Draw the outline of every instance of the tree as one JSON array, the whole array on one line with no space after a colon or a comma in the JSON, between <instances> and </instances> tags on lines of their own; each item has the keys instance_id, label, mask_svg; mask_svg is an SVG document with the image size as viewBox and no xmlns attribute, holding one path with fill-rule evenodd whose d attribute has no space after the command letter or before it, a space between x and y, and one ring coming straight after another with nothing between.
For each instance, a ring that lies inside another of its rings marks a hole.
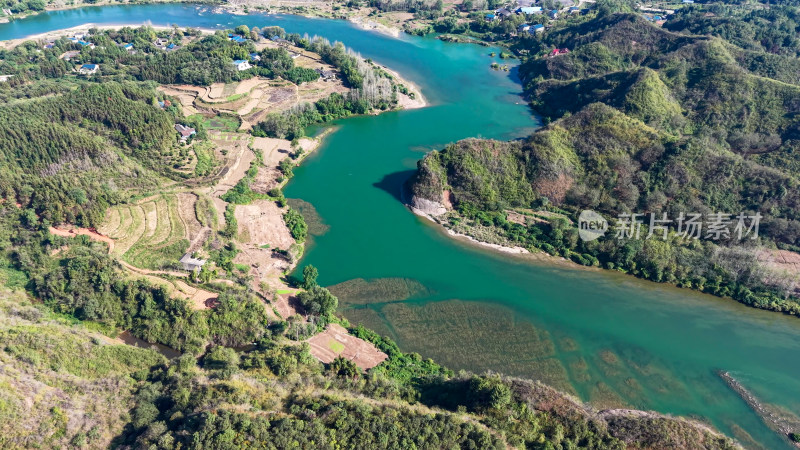
<instances>
[{"instance_id":1,"label":"tree","mask_svg":"<svg viewBox=\"0 0 800 450\"><path fill-rule=\"evenodd\" d=\"M337 356L330 364L329 371L334 374L346 378L356 378L360 373L358 368L353 361L347 359L341 356Z\"/></svg>"},{"instance_id":2,"label":"tree","mask_svg":"<svg viewBox=\"0 0 800 450\"><path fill-rule=\"evenodd\" d=\"M300 303L307 312L312 315L317 315L326 318L333 314L338 306L338 299L329 292L328 289L319 286L315 286L310 289L302 292L297 296Z\"/></svg>"},{"instance_id":3,"label":"tree","mask_svg":"<svg viewBox=\"0 0 800 450\"><path fill-rule=\"evenodd\" d=\"M316 286L317 286L318 269L312 265L308 264L303 270L303 281L302 285L303 289L308 290Z\"/></svg>"}]
</instances>

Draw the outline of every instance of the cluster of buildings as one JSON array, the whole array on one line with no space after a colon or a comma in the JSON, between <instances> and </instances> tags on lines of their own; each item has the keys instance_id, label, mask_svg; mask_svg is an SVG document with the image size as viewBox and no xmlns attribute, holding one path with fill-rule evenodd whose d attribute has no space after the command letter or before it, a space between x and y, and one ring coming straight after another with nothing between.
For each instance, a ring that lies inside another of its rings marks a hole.
<instances>
[{"instance_id":1,"label":"cluster of buildings","mask_svg":"<svg viewBox=\"0 0 800 450\"><path fill-rule=\"evenodd\" d=\"M541 6L535 6L536 0L516 0L516 9L512 10L504 7L485 15L486 21L503 21L515 15L529 16L540 15L546 15L551 19L557 19L562 12L570 15L585 12L578 7L573 0L555 0L560 7L559 9L545 9ZM542 24L534 24L522 23L517 30L519 35L527 34L532 35L543 32L546 27Z\"/></svg>"},{"instance_id":2,"label":"cluster of buildings","mask_svg":"<svg viewBox=\"0 0 800 450\"><path fill-rule=\"evenodd\" d=\"M167 38L157 38L153 43L154 46L161 50L166 51L172 51L176 50L180 47L173 43Z\"/></svg>"},{"instance_id":3,"label":"cluster of buildings","mask_svg":"<svg viewBox=\"0 0 800 450\"><path fill-rule=\"evenodd\" d=\"M559 9L546 10L541 6L535 6L535 0L516 0L517 9L512 10L508 8L501 8L485 15L485 20L490 21L504 20L515 14L520 15L534 15L545 14L552 19L556 19L562 11L570 14L576 14L582 11L572 0L556 0L556 3L561 4Z\"/></svg>"},{"instance_id":4,"label":"cluster of buildings","mask_svg":"<svg viewBox=\"0 0 800 450\"><path fill-rule=\"evenodd\" d=\"M70 38L69 39L69 40L80 45L84 47L87 47L91 49L95 48L95 45L92 43L84 40L85 36L85 35L81 34L77 34Z\"/></svg>"},{"instance_id":5,"label":"cluster of buildings","mask_svg":"<svg viewBox=\"0 0 800 450\"><path fill-rule=\"evenodd\" d=\"M241 36L229 33L228 36L228 40L238 43L244 43L248 41L249 40Z\"/></svg>"}]
</instances>

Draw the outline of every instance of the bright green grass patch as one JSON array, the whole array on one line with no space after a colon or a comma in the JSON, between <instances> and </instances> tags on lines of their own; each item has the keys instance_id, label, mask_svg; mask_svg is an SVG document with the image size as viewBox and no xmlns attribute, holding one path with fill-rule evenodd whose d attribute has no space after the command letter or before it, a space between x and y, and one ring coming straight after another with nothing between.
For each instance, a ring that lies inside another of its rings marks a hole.
<instances>
[{"instance_id":1,"label":"bright green grass patch","mask_svg":"<svg viewBox=\"0 0 800 450\"><path fill-rule=\"evenodd\" d=\"M197 114L189 117L197 117L202 120L204 125L207 130L216 130L226 132L236 132L240 125L240 120L236 117L232 115L219 115L209 118Z\"/></svg>"},{"instance_id":2,"label":"bright green grass patch","mask_svg":"<svg viewBox=\"0 0 800 450\"><path fill-rule=\"evenodd\" d=\"M210 141L205 141L192 146L197 160L194 171L195 176L203 177L211 173L216 165L216 161L214 157L213 146Z\"/></svg>"},{"instance_id":3,"label":"bright green grass patch","mask_svg":"<svg viewBox=\"0 0 800 450\"><path fill-rule=\"evenodd\" d=\"M341 343L336 341L330 341L328 345L329 349L338 354L340 354L345 348L344 344Z\"/></svg>"},{"instance_id":4,"label":"bright green grass patch","mask_svg":"<svg viewBox=\"0 0 800 450\"><path fill-rule=\"evenodd\" d=\"M28 279L24 272L15 269L11 267L0 267L0 284L9 288L19 288L24 287L28 280Z\"/></svg>"},{"instance_id":5,"label":"bright green grass patch","mask_svg":"<svg viewBox=\"0 0 800 450\"><path fill-rule=\"evenodd\" d=\"M247 96L249 94L247 93L242 93L238 94L234 94L227 97L226 100L228 102L232 102L240 99Z\"/></svg>"}]
</instances>

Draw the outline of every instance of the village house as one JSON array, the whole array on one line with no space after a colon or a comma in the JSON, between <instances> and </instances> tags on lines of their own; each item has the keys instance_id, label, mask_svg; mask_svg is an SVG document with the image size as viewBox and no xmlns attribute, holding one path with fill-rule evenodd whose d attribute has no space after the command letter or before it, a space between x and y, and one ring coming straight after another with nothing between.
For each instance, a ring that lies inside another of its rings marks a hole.
<instances>
[{"instance_id":1,"label":"village house","mask_svg":"<svg viewBox=\"0 0 800 450\"><path fill-rule=\"evenodd\" d=\"M515 12L518 14L532 15L535 14L542 14L542 7L537 7L532 6L528 7L522 7L518 8Z\"/></svg>"},{"instance_id":2,"label":"village house","mask_svg":"<svg viewBox=\"0 0 800 450\"><path fill-rule=\"evenodd\" d=\"M162 101L158 101L159 108L164 109L171 106L172 105L170 101L171 100L166 100Z\"/></svg>"},{"instance_id":3,"label":"village house","mask_svg":"<svg viewBox=\"0 0 800 450\"><path fill-rule=\"evenodd\" d=\"M518 26L518 32L522 33L527 31L530 29L530 25L526 23L524 23Z\"/></svg>"},{"instance_id":4,"label":"village house","mask_svg":"<svg viewBox=\"0 0 800 450\"><path fill-rule=\"evenodd\" d=\"M316 70L320 76L324 81L332 80L336 79L336 77L335 72L321 68L317 68Z\"/></svg>"},{"instance_id":5,"label":"village house","mask_svg":"<svg viewBox=\"0 0 800 450\"><path fill-rule=\"evenodd\" d=\"M566 54L570 53L569 49L565 48L560 49L558 48L554 48L549 54L550 57L553 57Z\"/></svg>"},{"instance_id":6,"label":"village house","mask_svg":"<svg viewBox=\"0 0 800 450\"><path fill-rule=\"evenodd\" d=\"M248 39L246 39L238 35L229 34L228 36L230 41L232 41L238 43L244 43L248 41Z\"/></svg>"},{"instance_id":7,"label":"village house","mask_svg":"<svg viewBox=\"0 0 800 450\"><path fill-rule=\"evenodd\" d=\"M575 14L580 13L580 8L576 6L571 6L573 7L570 7L568 11L569 11L570 14Z\"/></svg>"},{"instance_id":8,"label":"village house","mask_svg":"<svg viewBox=\"0 0 800 450\"><path fill-rule=\"evenodd\" d=\"M528 31L530 34L534 34L539 32L543 32L545 29L544 25L542 24L536 24L532 26Z\"/></svg>"},{"instance_id":9,"label":"village house","mask_svg":"<svg viewBox=\"0 0 800 450\"><path fill-rule=\"evenodd\" d=\"M199 271L206 262L206 260L204 260L193 258L191 254L187 253L179 260L184 270L192 272L193 271Z\"/></svg>"},{"instance_id":10,"label":"village house","mask_svg":"<svg viewBox=\"0 0 800 450\"><path fill-rule=\"evenodd\" d=\"M281 46L289 46L293 44L288 40L284 39L277 35L274 35L269 39Z\"/></svg>"},{"instance_id":11,"label":"village house","mask_svg":"<svg viewBox=\"0 0 800 450\"><path fill-rule=\"evenodd\" d=\"M252 67L248 61L244 60L234 60L233 63L236 68L238 71L242 71L250 69Z\"/></svg>"},{"instance_id":12,"label":"village house","mask_svg":"<svg viewBox=\"0 0 800 450\"><path fill-rule=\"evenodd\" d=\"M67 51L60 56L60 59L65 59L63 60L69 61L70 59L78 57L81 53L78 51Z\"/></svg>"},{"instance_id":13,"label":"village house","mask_svg":"<svg viewBox=\"0 0 800 450\"><path fill-rule=\"evenodd\" d=\"M165 38L157 38L153 43L153 45L161 49L164 50L169 42L169 39Z\"/></svg>"},{"instance_id":14,"label":"village house","mask_svg":"<svg viewBox=\"0 0 800 450\"><path fill-rule=\"evenodd\" d=\"M79 73L83 75L91 75L96 73L99 69L99 65L97 64L83 64L79 69Z\"/></svg>"},{"instance_id":15,"label":"village house","mask_svg":"<svg viewBox=\"0 0 800 450\"><path fill-rule=\"evenodd\" d=\"M175 129L179 132L181 141L187 141L189 137L196 134L196 129L186 126L182 124L176 124Z\"/></svg>"},{"instance_id":16,"label":"village house","mask_svg":"<svg viewBox=\"0 0 800 450\"><path fill-rule=\"evenodd\" d=\"M120 47L125 50L130 54L132 55L137 53L132 43L124 43L120 44Z\"/></svg>"},{"instance_id":17,"label":"village house","mask_svg":"<svg viewBox=\"0 0 800 450\"><path fill-rule=\"evenodd\" d=\"M496 17L501 20L503 20L511 16L512 12L509 10L505 8L501 8L496 11L495 12Z\"/></svg>"},{"instance_id":18,"label":"village house","mask_svg":"<svg viewBox=\"0 0 800 450\"><path fill-rule=\"evenodd\" d=\"M255 53L250 53L250 55L249 56L252 61L260 61L261 59L260 55L259 54L254 52Z\"/></svg>"},{"instance_id":19,"label":"village house","mask_svg":"<svg viewBox=\"0 0 800 450\"><path fill-rule=\"evenodd\" d=\"M552 19L557 19L558 17L558 10L552 10L548 12L548 16Z\"/></svg>"},{"instance_id":20,"label":"village house","mask_svg":"<svg viewBox=\"0 0 800 450\"><path fill-rule=\"evenodd\" d=\"M497 17L493 14L486 14L485 16L485 20L490 22L495 20L496 18Z\"/></svg>"},{"instance_id":21,"label":"village house","mask_svg":"<svg viewBox=\"0 0 800 450\"><path fill-rule=\"evenodd\" d=\"M82 40L83 39L70 38L71 41L80 45L84 47L87 47L94 50L95 46L93 43Z\"/></svg>"}]
</instances>

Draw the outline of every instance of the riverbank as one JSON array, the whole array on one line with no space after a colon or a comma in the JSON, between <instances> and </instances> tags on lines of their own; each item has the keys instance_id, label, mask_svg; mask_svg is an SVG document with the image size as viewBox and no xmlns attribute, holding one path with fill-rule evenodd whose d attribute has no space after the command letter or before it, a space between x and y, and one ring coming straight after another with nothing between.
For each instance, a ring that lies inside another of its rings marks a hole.
<instances>
[{"instance_id":1,"label":"riverbank","mask_svg":"<svg viewBox=\"0 0 800 450\"><path fill-rule=\"evenodd\" d=\"M0 23L7 23L13 20L23 19L46 13L78 9L86 7L97 7L123 5L134 3L133 1L129 3L122 0L98 0L90 3L83 0L79 0L76 2L65 3L64 0L56 0L53 3L46 5L42 11L30 11L26 13L12 15L0 18ZM147 0L135 2L135 4L164 4L177 3L218 5L214 0L196 0L192 1L184 0Z\"/></svg>"},{"instance_id":2,"label":"riverbank","mask_svg":"<svg viewBox=\"0 0 800 450\"><path fill-rule=\"evenodd\" d=\"M414 94L413 99L411 96L398 91L398 105L399 109L414 109L423 108L430 105L429 104L426 98L422 93L421 89L414 83L404 78L397 72L385 66L386 65L377 64L380 68L390 74L398 85L406 86L408 92Z\"/></svg>"},{"instance_id":3,"label":"riverbank","mask_svg":"<svg viewBox=\"0 0 800 450\"><path fill-rule=\"evenodd\" d=\"M30 35L22 38L0 41L0 48L10 50L27 41L53 41L63 37L71 37L77 34L87 34L92 28L103 31L110 30L115 30L125 27L133 27L148 26L157 31L169 31L176 28L172 26L154 25L146 23L130 24L126 23L110 24L85 23L77 26ZM420 88L414 83L404 78L401 74L385 65L375 63L375 65L392 76L397 84L403 86L407 89L408 95L398 91L398 109L416 109L426 107L428 103ZM189 29L196 30L203 34L212 34L220 30L211 28L193 27L181 28L177 29ZM303 53L302 49L294 48L296 52Z\"/></svg>"},{"instance_id":4,"label":"riverbank","mask_svg":"<svg viewBox=\"0 0 800 450\"><path fill-rule=\"evenodd\" d=\"M117 30L124 27L135 27L148 26L157 31L166 31L173 30L175 27L168 26L152 25L148 23L132 24L106 24L86 23L77 26L35 34L20 38L3 41L0 41L0 48L10 50L27 41L53 41L63 37L70 37L79 34L87 34L92 28L103 31L110 30ZM218 30L208 28L191 28L199 31L203 34L212 34Z\"/></svg>"}]
</instances>

